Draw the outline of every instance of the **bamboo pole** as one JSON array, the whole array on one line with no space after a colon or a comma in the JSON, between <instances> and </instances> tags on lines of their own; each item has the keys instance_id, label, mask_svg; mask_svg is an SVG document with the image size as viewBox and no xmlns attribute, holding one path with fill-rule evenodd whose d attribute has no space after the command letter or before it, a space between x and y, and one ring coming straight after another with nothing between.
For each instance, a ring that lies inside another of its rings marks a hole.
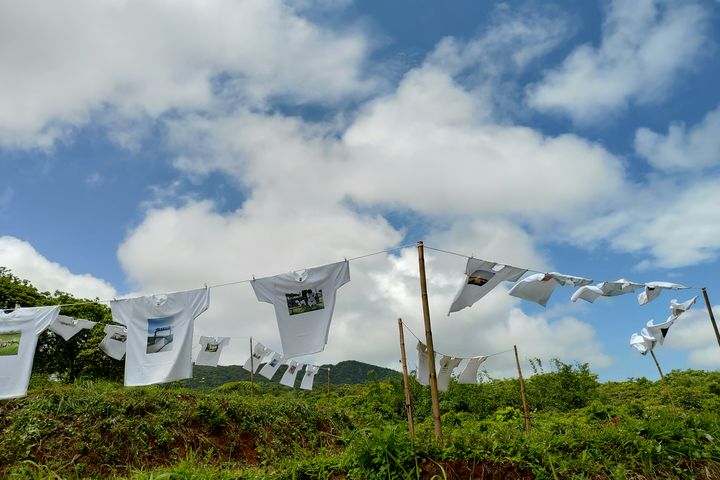
<instances>
[{"instance_id":1,"label":"bamboo pole","mask_svg":"<svg viewBox=\"0 0 720 480\"><path fill-rule=\"evenodd\" d=\"M523 408L524 414L524 425L525 431L530 431L530 418L528 406L527 404L525 390L523 377L519 360L518 351L516 345L514 345L514 349L519 379L520 389Z\"/></svg>"},{"instance_id":2,"label":"bamboo pole","mask_svg":"<svg viewBox=\"0 0 720 480\"><path fill-rule=\"evenodd\" d=\"M428 361L429 379L434 427L435 439L439 442L442 437L441 421L439 403L439 396L435 365L435 357L430 318L426 279L423 241L417 241L421 294L425 330L426 344L428 351Z\"/></svg>"},{"instance_id":3,"label":"bamboo pole","mask_svg":"<svg viewBox=\"0 0 720 480\"><path fill-rule=\"evenodd\" d=\"M703 286L702 291L711 322L712 324L718 345L720 346L720 332L717 325L712 309L706 289Z\"/></svg>"},{"instance_id":4,"label":"bamboo pole","mask_svg":"<svg viewBox=\"0 0 720 480\"><path fill-rule=\"evenodd\" d=\"M654 353L652 349L651 348L650 352L658 371L660 375L661 381L664 387L666 386L665 378L660 366Z\"/></svg>"},{"instance_id":5,"label":"bamboo pole","mask_svg":"<svg viewBox=\"0 0 720 480\"><path fill-rule=\"evenodd\" d=\"M414 432L413 409L409 386L409 380L406 357L403 326L402 319L398 317L398 322L400 341L401 362L402 366L406 411L408 419L408 432L411 439L414 437Z\"/></svg>"},{"instance_id":6,"label":"bamboo pole","mask_svg":"<svg viewBox=\"0 0 720 480\"><path fill-rule=\"evenodd\" d=\"M328 394L330 393L331 377L331 369L329 366L327 369L327 390Z\"/></svg>"},{"instance_id":7,"label":"bamboo pole","mask_svg":"<svg viewBox=\"0 0 720 480\"><path fill-rule=\"evenodd\" d=\"M254 362L253 341L251 336L249 340L250 346L250 381L251 385L250 392L250 396L254 395L253 394L254 384Z\"/></svg>"}]
</instances>

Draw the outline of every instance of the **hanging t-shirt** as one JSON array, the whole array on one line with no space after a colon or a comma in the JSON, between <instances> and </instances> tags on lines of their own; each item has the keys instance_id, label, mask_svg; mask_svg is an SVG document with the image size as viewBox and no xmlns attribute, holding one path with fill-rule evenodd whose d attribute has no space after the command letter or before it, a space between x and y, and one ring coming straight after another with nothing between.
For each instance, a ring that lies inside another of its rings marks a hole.
<instances>
[{"instance_id":1,"label":"hanging t-shirt","mask_svg":"<svg viewBox=\"0 0 720 480\"><path fill-rule=\"evenodd\" d=\"M470 358L467 364L459 376L457 380L459 384L477 384L477 375L479 367L487 358L486 356L478 356L476 357Z\"/></svg>"},{"instance_id":2,"label":"hanging t-shirt","mask_svg":"<svg viewBox=\"0 0 720 480\"><path fill-rule=\"evenodd\" d=\"M670 310L671 312L671 317L677 318L683 313L690 309L693 306L697 299L697 296L696 296L680 304L678 304L676 299L671 300Z\"/></svg>"},{"instance_id":3,"label":"hanging t-shirt","mask_svg":"<svg viewBox=\"0 0 720 480\"><path fill-rule=\"evenodd\" d=\"M0 310L0 399L6 399L22 397L26 395L32 368L38 337L56 318L60 310L59 306L19 308L9 313Z\"/></svg>"},{"instance_id":4,"label":"hanging t-shirt","mask_svg":"<svg viewBox=\"0 0 720 480\"><path fill-rule=\"evenodd\" d=\"M66 341L84 329L92 329L96 324L96 322L75 318L63 315L58 315L54 322L48 327L49 330L60 336Z\"/></svg>"},{"instance_id":5,"label":"hanging t-shirt","mask_svg":"<svg viewBox=\"0 0 720 480\"><path fill-rule=\"evenodd\" d=\"M649 334L649 338L653 339L657 342L662 345L668 333L670 328L673 324L676 319L671 316L665 322L658 324L654 324L652 320L648 321L646 328Z\"/></svg>"},{"instance_id":6,"label":"hanging t-shirt","mask_svg":"<svg viewBox=\"0 0 720 480\"><path fill-rule=\"evenodd\" d=\"M285 359L281 354L272 351L272 355L268 362L262 368L259 373L261 375L271 381L280 366L284 363Z\"/></svg>"},{"instance_id":7,"label":"hanging t-shirt","mask_svg":"<svg viewBox=\"0 0 720 480\"><path fill-rule=\"evenodd\" d=\"M253 373L257 372L263 358L272 352L269 348L265 347L262 343L258 342L253 346L253 351L251 355L242 367L247 371Z\"/></svg>"},{"instance_id":8,"label":"hanging t-shirt","mask_svg":"<svg viewBox=\"0 0 720 480\"><path fill-rule=\"evenodd\" d=\"M301 382L300 388L307 390L312 390L315 376L319 370L319 366L310 365L306 365L305 372Z\"/></svg>"},{"instance_id":9,"label":"hanging t-shirt","mask_svg":"<svg viewBox=\"0 0 720 480\"><path fill-rule=\"evenodd\" d=\"M428 351L427 346L418 341L416 348L418 353L418 357L416 373L416 378L419 384L427 386L429 384L429 371L428 360L429 362Z\"/></svg>"},{"instance_id":10,"label":"hanging t-shirt","mask_svg":"<svg viewBox=\"0 0 720 480\"><path fill-rule=\"evenodd\" d=\"M601 296L616 296L628 293L631 293L640 288L644 287L644 285L624 279L618 279L620 280L606 282L602 282L593 286L584 286L580 288L572 295L571 300L574 302L581 298L591 303Z\"/></svg>"},{"instance_id":11,"label":"hanging t-shirt","mask_svg":"<svg viewBox=\"0 0 720 480\"><path fill-rule=\"evenodd\" d=\"M303 365L293 360L290 360L287 365L288 365L287 369L284 374L280 381L280 384L293 388L296 380L297 375L299 371Z\"/></svg>"},{"instance_id":12,"label":"hanging t-shirt","mask_svg":"<svg viewBox=\"0 0 720 480\"><path fill-rule=\"evenodd\" d=\"M464 359L450 356L442 355L439 361L439 369L437 373L437 380L438 390L444 392L449 389L449 383L452 372L460 363Z\"/></svg>"},{"instance_id":13,"label":"hanging t-shirt","mask_svg":"<svg viewBox=\"0 0 720 480\"><path fill-rule=\"evenodd\" d=\"M648 351L651 351L654 345L654 341L641 334L633 333L630 340L630 345L638 351L643 355L646 355ZM646 333L648 331L644 329Z\"/></svg>"},{"instance_id":14,"label":"hanging t-shirt","mask_svg":"<svg viewBox=\"0 0 720 480\"><path fill-rule=\"evenodd\" d=\"M106 325L104 328L105 336L98 346L107 355L116 360L120 360L126 355L127 330L125 327L116 325Z\"/></svg>"},{"instance_id":15,"label":"hanging t-shirt","mask_svg":"<svg viewBox=\"0 0 720 480\"><path fill-rule=\"evenodd\" d=\"M197 365L216 367L218 364L222 349L231 342L229 337L213 337L201 336L199 341L201 348L196 358L195 363Z\"/></svg>"},{"instance_id":16,"label":"hanging t-shirt","mask_svg":"<svg viewBox=\"0 0 720 480\"><path fill-rule=\"evenodd\" d=\"M665 282L650 282L645 284L644 289L638 296L638 301L640 305L644 305L658 297L663 289L670 289L675 290L682 289L686 289L687 287L683 285Z\"/></svg>"},{"instance_id":17,"label":"hanging t-shirt","mask_svg":"<svg viewBox=\"0 0 720 480\"><path fill-rule=\"evenodd\" d=\"M461 310L472 305L488 293L503 281L516 281L528 270L473 258L469 258L466 267L466 279L451 305L448 314Z\"/></svg>"},{"instance_id":18,"label":"hanging t-shirt","mask_svg":"<svg viewBox=\"0 0 720 480\"><path fill-rule=\"evenodd\" d=\"M332 316L335 304L336 290L350 280L348 260L341 262L294 272L253 280L251 283L259 301L273 304L279 329L284 356L288 358L322 351L326 345Z\"/></svg>"},{"instance_id":19,"label":"hanging t-shirt","mask_svg":"<svg viewBox=\"0 0 720 480\"><path fill-rule=\"evenodd\" d=\"M538 303L545 307L556 286L560 285L576 287L584 286L590 284L592 280L580 277L566 275L555 272L545 273L540 273L531 275L517 282L508 293L513 296Z\"/></svg>"},{"instance_id":20,"label":"hanging t-shirt","mask_svg":"<svg viewBox=\"0 0 720 480\"><path fill-rule=\"evenodd\" d=\"M125 371L125 386L138 386L175 381L192 377L192 343L194 320L209 307L209 289L203 288L194 290L112 301L111 308L114 321L127 326L127 336Z\"/></svg>"}]
</instances>

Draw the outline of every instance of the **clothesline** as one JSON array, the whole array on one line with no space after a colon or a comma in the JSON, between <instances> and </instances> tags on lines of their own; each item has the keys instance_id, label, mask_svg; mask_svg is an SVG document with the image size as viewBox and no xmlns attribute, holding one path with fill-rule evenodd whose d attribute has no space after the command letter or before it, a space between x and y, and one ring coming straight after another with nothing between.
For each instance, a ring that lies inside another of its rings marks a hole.
<instances>
[{"instance_id":1,"label":"clothesline","mask_svg":"<svg viewBox=\"0 0 720 480\"><path fill-rule=\"evenodd\" d=\"M402 326L410 333L421 343L425 344L410 328L410 327L405 324L404 321L401 321ZM498 352L488 355L480 355L486 358L488 358L505 353L512 351L514 350L512 349L502 351ZM442 355L449 356L455 356L453 355L447 355L443 353L436 350L435 349L435 353Z\"/></svg>"}]
</instances>

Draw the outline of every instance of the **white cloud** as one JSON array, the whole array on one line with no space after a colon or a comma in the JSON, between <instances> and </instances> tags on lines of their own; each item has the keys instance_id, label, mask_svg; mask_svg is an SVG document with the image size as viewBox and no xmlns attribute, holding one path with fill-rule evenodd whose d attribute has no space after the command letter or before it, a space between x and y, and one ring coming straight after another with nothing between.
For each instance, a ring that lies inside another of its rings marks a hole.
<instances>
[{"instance_id":1,"label":"white cloud","mask_svg":"<svg viewBox=\"0 0 720 480\"><path fill-rule=\"evenodd\" d=\"M576 48L557 69L548 71L541 82L529 88L527 92L529 105L540 110L561 112L580 122L588 122L625 108L632 103L648 103L664 98L668 90L677 80L680 73L693 67L705 41L706 12L699 4L692 2L645 0L614 0L609 7L604 24L601 43L597 48L587 44Z\"/></svg>"},{"instance_id":2,"label":"white cloud","mask_svg":"<svg viewBox=\"0 0 720 480\"><path fill-rule=\"evenodd\" d=\"M0 145L49 148L58 138L68 137L74 127L86 124L94 113L109 109L113 116L154 117L168 111L217 107L241 100L261 106L268 97L279 96L291 102L333 102L362 95L374 87L372 82L363 78L361 68L369 49L365 35L356 28L347 28L342 34L311 23L279 0L218 1L214 2L192 1L178 4L161 1L64 1L48 3L36 1L3 2L0 12L0 102L4 107L0 113ZM119 142L133 142L138 133L133 131L129 136L113 131Z\"/></svg>"},{"instance_id":3,"label":"white cloud","mask_svg":"<svg viewBox=\"0 0 720 480\"><path fill-rule=\"evenodd\" d=\"M670 349L680 349L689 351L688 359L691 366L697 368L716 369L720 367L720 351L709 316L701 296L696 307L683 315L676 321L667 337L664 346ZM720 309L717 305L713 307L713 312L716 318L720 318Z\"/></svg>"},{"instance_id":4,"label":"white cloud","mask_svg":"<svg viewBox=\"0 0 720 480\"><path fill-rule=\"evenodd\" d=\"M54 292L58 290L70 293L79 298L97 298L104 299L113 298L116 294L115 289L108 283L89 274L74 274L65 267L49 260L36 251L29 243L10 236L1 236L0 241L0 265L9 268L14 275L30 281L38 290Z\"/></svg>"},{"instance_id":5,"label":"white cloud","mask_svg":"<svg viewBox=\"0 0 720 480\"><path fill-rule=\"evenodd\" d=\"M645 128L638 129L635 138L635 150L653 166L659 169L668 171L695 170L711 167L720 163L720 107L707 114L702 121L688 129L683 123L674 123L669 126L667 135L662 135Z\"/></svg>"}]
</instances>

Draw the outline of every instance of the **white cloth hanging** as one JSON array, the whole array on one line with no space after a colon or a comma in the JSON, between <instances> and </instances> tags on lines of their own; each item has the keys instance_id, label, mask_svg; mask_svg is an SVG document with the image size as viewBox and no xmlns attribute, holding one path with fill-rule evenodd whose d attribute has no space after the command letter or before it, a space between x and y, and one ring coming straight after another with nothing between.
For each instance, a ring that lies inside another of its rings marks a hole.
<instances>
[{"instance_id":1,"label":"white cloth hanging","mask_svg":"<svg viewBox=\"0 0 720 480\"><path fill-rule=\"evenodd\" d=\"M448 316L449 314L463 309L469 307L488 293L503 281L517 281L528 270L515 267L482 260L469 258L466 267L466 279L455 297L449 309Z\"/></svg>"},{"instance_id":2,"label":"white cloth hanging","mask_svg":"<svg viewBox=\"0 0 720 480\"><path fill-rule=\"evenodd\" d=\"M427 386L429 384L428 348L422 343L419 340L416 347L418 354L417 366L416 373L416 378L419 384Z\"/></svg>"},{"instance_id":3,"label":"white cloth hanging","mask_svg":"<svg viewBox=\"0 0 720 480\"><path fill-rule=\"evenodd\" d=\"M652 320L648 321L646 328L649 334L649 337L661 345L663 344L671 326L672 326L677 317L673 318L671 315L665 322L658 324L654 324Z\"/></svg>"},{"instance_id":4,"label":"white cloth hanging","mask_svg":"<svg viewBox=\"0 0 720 480\"><path fill-rule=\"evenodd\" d=\"M643 355L647 355L647 352L651 351L654 345L654 340L650 339L646 329L643 329L646 335L634 333L631 336L630 341L630 345Z\"/></svg>"},{"instance_id":5,"label":"white cloth hanging","mask_svg":"<svg viewBox=\"0 0 720 480\"><path fill-rule=\"evenodd\" d=\"M642 288L644 285L624 279L618 279L620 280L606 282L602 282L593 286L585 286L581 287L572 295L571 300L574 302L581 298L591 303L601 296L616 296L633 292L639 288Z\"/></svg>"},{"instance_id":6,"label":"white cloth hanging","mask_svg":"<svg viewBox=\"0 0 720 480\"><path fill-rule=\"evenodd\" d=\"M306 390L312 390L315 376L319 370L319 366L310 365L306 365L305 369L305 373L302 379L301 383L300 388Z\"/></svg>"},{"instance_id":7,"label":"white cloth hanging","mask_svg":"<svg viewBox=\"0 0 720 480\"><path fill-rule=\"evenodd\" d=\"M695 303L697 299L697 296L694 297L680 304L678 303L676 299L672 299L670 307L671 317L677 318L683 313L690 309Z\"/></svg>"},{"instance_id":8,"label":"white cloth hanging","mask_svg":"<svg viewBox=\"0 0 720 480\"><path fill-rule=\"evenodd\" d=\"M114 325L106 325L104 328L105 336L98 346L108 356L116 360L120 360L126 355L127 330L124 326Z\"/></svg>"},{"instance_id":9,"label":"white cloth hanging","mask_svg":"<svg viewBox=\"0 0 720 480\"><path fill-rule=\"evenodd\" d=\"M512 287L508 293L513 296L537 303L545 307L555 288L560 285L565 286L580 287L592 283L591 279L561 274L556 272L545 273L541 273L530 275L520 280Z\"/></svg>"},{"instance_id":10,"label":"white cloth hanging","mask_svg":"<svg viewBox=\"0 0 720 480\"><path fill-rule=\"evenodd\" d=\"M453 370L458 366L463 359L461 358L444 355L442 355L439 362L440 369L439 367L437 374L437 382L438 390L443 392L448 391L450 378Z\"/></svg>"},{"instance_id":11,"label":"white cloth hanging","mask_svg":"<svg viewBox=\"0 0 720 480\"><path fill-rule=\"evenodd\" d=\"M669 289L676 290L689 288L680 284L664 282L650 282L645 284L643 291L638 296L638 301L640 305L644 305L657 298L664 289Z\"/></svg>"},{"instance_id":12,"label":"white cloth hanging","mask_svg":"<svg viewBox=\"0 0 720 480\"><path fill-rule=\"evenodd\" d=\"M216 367L218 364L221 353L224 347L230 343L230 337L215 337L201 336L199 342L201 347L195 360L195 364L198 365Z\"/></svg>"},{"instance_id":13,"label":"white cloth hanging","mask_svg":"<svg viewBox=\"0 0 720 480\"><path fill-rule=\"evenodd\" d=\"M271 381L280 366L284 363L285 359L281 354L275 352L271 352L272 354L270 358L260 371L259 374Z\"/></svg>"},{"instance_id":14,"label":"white cloth hanging","mask_svg":"<svg viewBox=\"0 0 720 480\"><path fill-rule=\"evenodd\" d=\"M298 372L302 367L304 365L299 363L294 360L289 360L288 364L287 362L288 367L280 381L280 384L293 388L295 383Z\"/></svg>"},{"instance_id":15,"label":"white cloth hanging","mask_svg":"<svg viewBox=\"0 0 720 480\"><path fill-rule=\"evenodd\" d=\"M477 377L479 366L488 358L485 356L478 356L476 357L470 358L467 364L462 371L457 380L458 384L477 384Z\"/></svg>"},{"instance_id":16,"label":"white cloth hanging","mask_svg":"<svg viewBox=\"0 0 720 480\"><path fill-rule=\"evenodd\" d=\"M67 341L81 331L85 329L91 329L98 323L87 320L75 318L63 315L59 315L48 328L52 332L62 337L66 341Z\"/></svg>"},{"instance_id":17,"label":"white cloth hanging","mask_svg":"<svg viewBox=\"0 0 720 480\"><path fill-rule=\"evenodd\" d=\"M253 345L253 350L250 356L243 366L244 369L249 372L255 373L259 368L263 358L270 354L272 351L261 343L258 342Z\"/></svg>"}]
</instances>

